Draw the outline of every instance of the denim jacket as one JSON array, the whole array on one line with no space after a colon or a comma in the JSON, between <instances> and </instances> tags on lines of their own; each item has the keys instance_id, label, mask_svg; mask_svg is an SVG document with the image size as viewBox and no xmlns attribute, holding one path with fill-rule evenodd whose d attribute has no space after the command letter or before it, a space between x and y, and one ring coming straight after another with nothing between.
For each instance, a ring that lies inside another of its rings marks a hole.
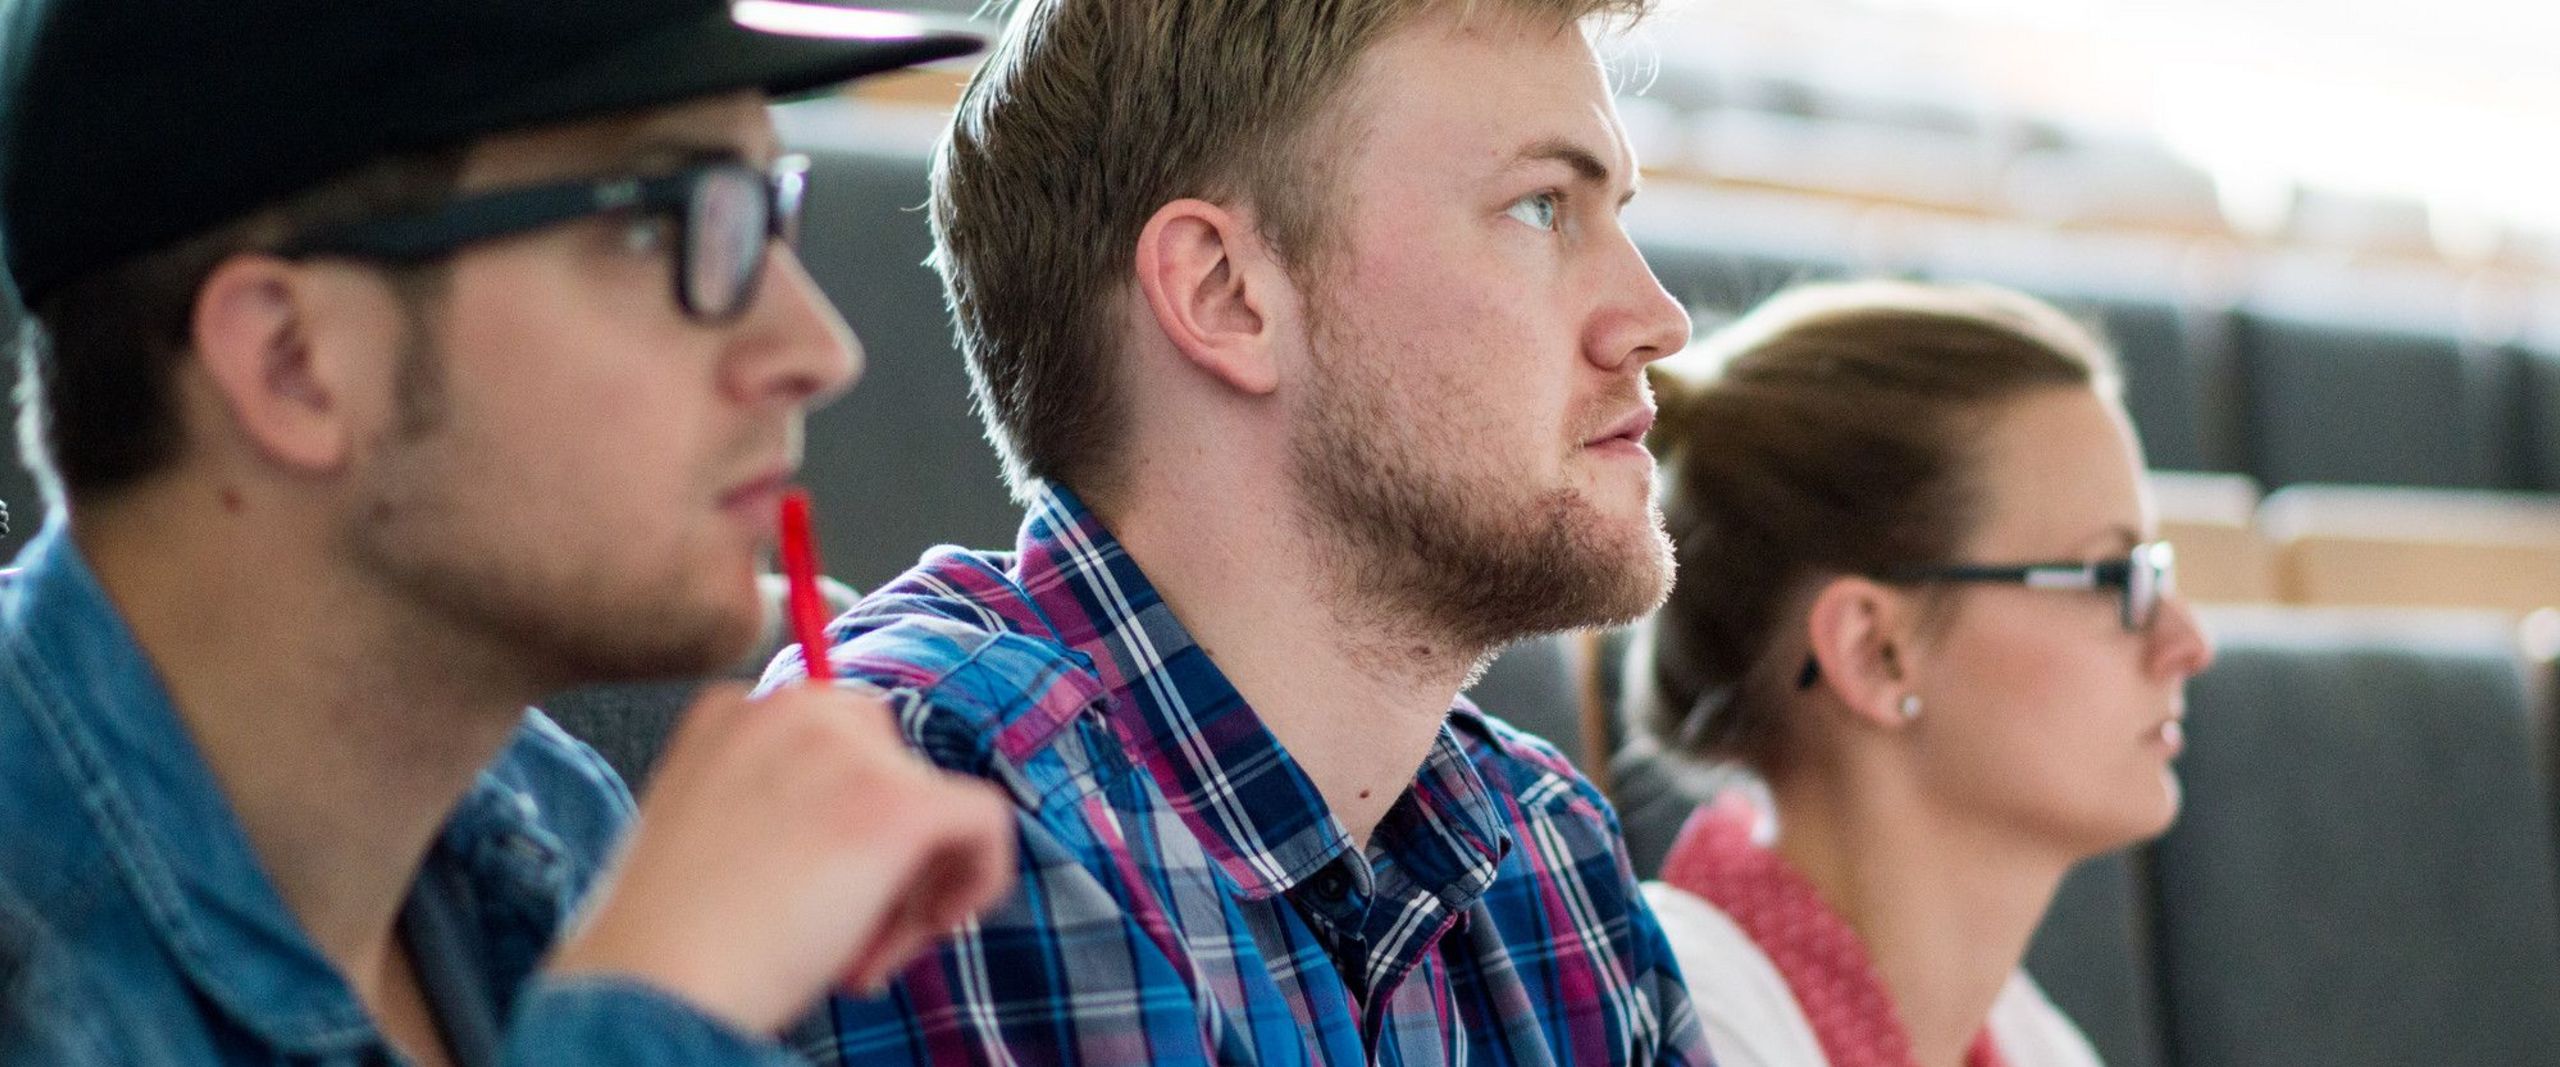
<instances>
[{"instance_id":1,"label":"denim jacket","mask_svg":"<svg viewBox=\"0 0 2560 1067\"><path fill-rule=\"evenodd\" d=\"M20 556L21 571L0 587L0 1065L399 1064L346 981L289 913L147 658L78 553L59 514ZM533 711L446 821L399 919L450 1050L466 1065L790 1064L798 1061L636 981L544 979L535 969L631 814L631 796L598 756Z\"/></svg>"}]
</instances>

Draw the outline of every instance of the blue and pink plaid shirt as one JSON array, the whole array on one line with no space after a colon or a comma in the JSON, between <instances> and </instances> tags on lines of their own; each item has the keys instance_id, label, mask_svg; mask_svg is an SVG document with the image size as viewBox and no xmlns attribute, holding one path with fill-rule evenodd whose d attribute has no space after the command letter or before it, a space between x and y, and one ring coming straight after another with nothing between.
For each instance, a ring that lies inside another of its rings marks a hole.
<instances>
[{"instance_id":1,"label":"blue and pink plaid shirt","mask_svg":"<svg viewBox=\"0 0 2560 1067\"><path fill-rule=\"evenodd\" d=\"M900 976L884 997L834 997L807 1051L824 1064L1709 1064L1710 1057L1663 935L1639 894L1609 806L1554 748L1457 701L1414 781L1362 848L1330 814L1315 786L1181 625L1122 547L1067 490L1046 486L1035 497L1015 554L939 550L829 627L838 673L889 690L909 738L941 766L999 782L1017 803L1022 843L1017 894ZM770 687L802 676L798 655L788 652L767 674Z\"/></svg>"}]
</instances>

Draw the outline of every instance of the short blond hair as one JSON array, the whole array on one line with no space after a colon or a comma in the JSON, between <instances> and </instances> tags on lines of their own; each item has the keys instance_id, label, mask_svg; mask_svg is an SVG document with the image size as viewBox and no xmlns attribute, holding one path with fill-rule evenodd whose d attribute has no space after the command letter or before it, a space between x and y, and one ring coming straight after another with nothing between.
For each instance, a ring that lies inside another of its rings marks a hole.
<instances>
[{"instance_id":1,"label":"short blond hair","mask_svg":"<svg viewBox=\"0 0 2560 1067\"><path fill-rule=\"evenodd\" d=\"M1653 0L1021 0L1007 32L969 85L933 166L934 264L943 277L979 410L1017 496L1032 479L1057 479L1093 495L1109 484L1123 415L1112 372L1122 326L1110 312L1109 298L1133 269L1136 238L1161 205L1186 197L1252 205L1262 235L1296 271L1317 257L1329 233L1320 220L1331 196L1323 120L1346 92L1361 55L1394 30L1445 6L1465 17L1488 7L1568 28L1594 16L1634 23L1650 10Z\"/></svg>"}]
</instances>

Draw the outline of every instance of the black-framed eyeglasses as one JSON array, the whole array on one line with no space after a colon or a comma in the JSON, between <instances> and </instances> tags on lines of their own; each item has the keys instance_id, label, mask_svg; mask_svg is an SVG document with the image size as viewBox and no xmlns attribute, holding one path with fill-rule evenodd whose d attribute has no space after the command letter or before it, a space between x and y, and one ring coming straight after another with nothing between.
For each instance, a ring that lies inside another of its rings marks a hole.
<instances>
[{"instance_id":1,"label":"black-framed eyeglasses","mask_svg":"<svg viewBox=\"0 0 2560 1067\"><path fill-rule=\"evenodd\" d=\"M677 304L693 320L714 324L736 318L752 304L770 240L796 244L809 160L803 155L782 156L767 170L739 160L718 160L660 176L581 180L471 194L419 213L367 220L305 233L287 242L278 253L290 257L339 256L411 265L431 261L472 243L518 234L586 217L614 213L661 216L675 221L673 280Z\"/></svg>"},{"instance_id":2,"label":"black-framed eyeglasses","mask_svg":"<svg viewBox=\"0 0 2560 1067\"><path fill-rule=\"evenodd\" d=\"M2169 541L2153 541L2136 545L2126 557L2085 563L2062 562L2009 565L1962 564L1898 568L1881 576L1886 581L1908 583L1985 583L2018 584L2033 589L2078 590L2112 589L2118 591L2121 626L2128 632L2145 632L2156 618L2163 598L2175 591L2175 552Z\"/></svg>"},{"instance_id":3,"label":"black-framed eyeglasses","mask_svg":"<svg viewBox=\"0 0 2560 1067\"><path fill-rule=\"evenodd\" d=\"M2127 633L2145 633L2157 619L2162 601L2176 591L2176 560L2171 542L2153 541L2135 545L2125 557L2091 562L2059 562L2003 565L1989 564L1924 565L1891 569L1878 576L1883 581L1908 584L1943 583L2019 584L2031 589L2090 590L2112 589L2118 592L2120 625ZM1818 662L1809 657L1796 682L1799 689L1810 687L1819 676Z\"/></svg>"}]
</instances>

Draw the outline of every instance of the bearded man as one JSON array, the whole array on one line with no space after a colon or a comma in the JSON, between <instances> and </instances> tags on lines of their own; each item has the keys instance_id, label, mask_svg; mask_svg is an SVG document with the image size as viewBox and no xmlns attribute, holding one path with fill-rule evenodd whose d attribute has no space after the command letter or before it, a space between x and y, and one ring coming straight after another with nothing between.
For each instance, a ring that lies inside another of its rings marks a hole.
<instances>
[{"instance_id":1,"label":"bearded man","mask_svg":"<svg viewBox=\"0 0 2560 1067\"><path fill-rule=\"evenodd\" d=\"M834 998L817 1054L843 1062L1164 1063L1704 1063L1703 1040L1603 799L1555 749L1478 710L1458 693L1504 644L1551 631L1631 620L1660 602L1670 575L1643 437L1653 417L1642 368L1684 344L1689 326L1620 225L1638 171L1589 36L1593 21L1641 17L1644 3L1594 0L1046 0L1027 4L965 97L934 174L937 248L982 411L1028 519L1013 553L938 550L834 624L836 670L886 691L911 739L940 765L1002 783L1016 804L1022 893L901 974L885 996ZM767 683L800 676L790 653Z\"/></svg>"}]
</instances>

